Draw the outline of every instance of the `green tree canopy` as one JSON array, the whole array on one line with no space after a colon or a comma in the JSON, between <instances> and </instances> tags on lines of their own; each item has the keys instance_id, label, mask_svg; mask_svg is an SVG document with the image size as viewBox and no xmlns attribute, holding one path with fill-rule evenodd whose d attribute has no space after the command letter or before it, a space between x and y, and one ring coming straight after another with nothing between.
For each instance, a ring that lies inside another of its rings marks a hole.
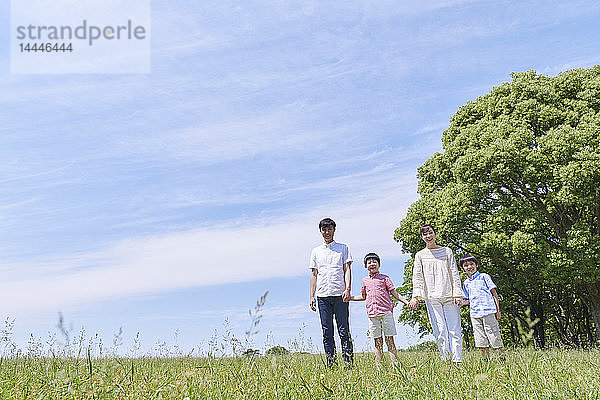
<instances>
[{"instance_id":1,"label":"green tree canopy","mask_svg":"<svg viewBox=\"0 0 600 400\"><path fill-rule=\"evenodd\" d=\"M250 357L256 356L260 355L260 351L256 349L248 348L242 354L243 356Z\"/></svg>"},{"instance_id":2,"label":"green tree canopy","mask_svg":"<svg viewBox=\"0 0 600 400\"><path fill-rule=\"evenodd\" d=\"M495 88L489 93L461 107L452 118L442 137L443 151L435 154L418 169L418 191L420 198L413 204L395 232L395 238L407 252L414 254L423 247L418 231L420 224L432 223L438 232L439 241L452 247L458 254L471 253L481 259L483 269L492 275L507 300L505 304L514 318L523 318L522 312L528 306L540 321L536 328L536 342L544 346L549 323L557 337L564 342L576 342L593 331L591 320L600 329L600 152L600 65L589 69L569 70L555 77L547 77L532 71L512 74L512 81ZM411 262L406 269L405 291L410 292ZM415 316L404 315L405 320L416 320ZM596 328L596 341L600 336L600 330Z\"/></svg>"},{"instance_id":3,"label":"green tree canopy","mask_svg":"<svg viewBox=\"0 0 600 400\"><path fill-rule=\"evenodd\" d=\"M289 354L289 352L285 347L278 345L277 345L268 349L265 354L268 355L284 355Z\"/></svg>"}]
</instances>

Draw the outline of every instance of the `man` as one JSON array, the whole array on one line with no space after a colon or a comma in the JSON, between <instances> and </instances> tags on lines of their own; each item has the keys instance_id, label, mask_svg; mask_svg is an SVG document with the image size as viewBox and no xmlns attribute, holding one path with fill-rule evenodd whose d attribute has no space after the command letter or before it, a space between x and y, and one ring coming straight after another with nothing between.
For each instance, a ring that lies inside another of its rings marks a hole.
<instances>
[{"instance_id":1,"label":"man","mask_svg":"<svg viewBox=\"0 0 600 400\"><path fill-rule=\"evenodd\" d=\"M324 348L327 358L327 367L332 367L335 363L335 346L333 321L334 315L341 342L343 357L347 368L351 368L353 360L353 349L349 326L349 305L351 285L351 268L352 258L348 248L345 244L333 241L336 225L331 218L325 218L319 222L319 230L324 239L324 243L314 248L311 253L309 266L311 270L310 285L310 307L314 312L318 306L323 333Z\"/></svg>"}]
</instances>

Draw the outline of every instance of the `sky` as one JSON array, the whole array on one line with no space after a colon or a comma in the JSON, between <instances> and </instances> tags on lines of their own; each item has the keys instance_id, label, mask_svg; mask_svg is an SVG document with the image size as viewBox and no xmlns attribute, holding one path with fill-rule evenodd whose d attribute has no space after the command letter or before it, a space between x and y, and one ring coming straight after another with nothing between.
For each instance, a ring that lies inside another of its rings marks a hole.
<instances>
[{"instance_id":1,"label":"sky","mask_svg":"<svg viewBox=\"0 0 600 400\"><path fill-rule=\"evenodd\" d=\"M10 70L10 2L0 2L0 94L0 317L12 324L12 340L24 348L32 336L44 341L56 333L59 313L71 334L99 335L107 343L120 336L118 351L126 352L140 343L140 352L155 352L163 345L204 353L233 336L249 339L253 347L263 350L273 345L322 352L319 319L308 307L309 251L322 242L317 221L327 216L337 221L336 240L348 244L354 259L352 292L358 293L365 270L360 260L370 250L382 256L382 271L400 286L407 255L393 239L394 230L417 197L416 169L441 148L441 136L457 108L511 79L510 73L531 70L553 76L571 68L589 67L600 63L600 3L593 1L353 1L341 2L297 1L151 1L151 68L149 73L18 74ZM351 332L358 350L373 349L366 333L368 323L363 303L351 303ZM257 334L246 335L256 300L268 291ZM421 341L414 328L399 325L396 343L404 348ZM56 7L68 7L69 0L56 0Z\"/></svg>"}]
</instances>

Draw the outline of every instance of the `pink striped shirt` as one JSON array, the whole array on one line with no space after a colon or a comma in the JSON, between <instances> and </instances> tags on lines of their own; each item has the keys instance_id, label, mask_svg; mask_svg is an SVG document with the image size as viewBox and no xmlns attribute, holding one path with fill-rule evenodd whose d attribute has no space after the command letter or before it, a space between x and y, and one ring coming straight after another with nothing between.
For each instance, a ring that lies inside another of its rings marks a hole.
<instances>
[{"instance_id":1,"label":"pink striped shirt","mask_svg":"<svg viewBox=\"0 0 600 400\"><path fill-rule=\"evenodd\" d=\"M393 303L389 292L395 288L390 278L386 275L379 273L372 276L367 276L362 279L361 292L366 298L366 303L367 315L371 317L384 315L393 311Z\"/></svg>"}]
</instances>

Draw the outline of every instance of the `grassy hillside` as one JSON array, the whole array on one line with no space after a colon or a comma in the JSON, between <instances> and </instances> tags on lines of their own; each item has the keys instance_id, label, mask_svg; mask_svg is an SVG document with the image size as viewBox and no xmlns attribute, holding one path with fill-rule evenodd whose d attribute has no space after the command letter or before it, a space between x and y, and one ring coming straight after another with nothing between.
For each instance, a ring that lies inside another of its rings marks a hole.
<instances>
[{"instance_id":1,"label":"grassy hillside","mask_svg":"<svg viewBox=\"0 0 600 400\"><path fill-rule=\"evenodd\" d=\"M401 364L398 369L388 364L380 371L376 370L372 354L357 354L354 369L347 371L342 369L328 370L324 367L322 358L318 355L296 354L282 356L258 356L251 358L115 358L17 358L2 360L0 366L0 398L5 399L215 399L313 399L317 398L354 399L590 399L600 399L600 350L515 350L508 352L506 364L498 361L485 362L478 352L467 352L462 366L456 367L440 361L435 352L421 351L406 351L400 353Z\"/></svg>"}]
</instances>

